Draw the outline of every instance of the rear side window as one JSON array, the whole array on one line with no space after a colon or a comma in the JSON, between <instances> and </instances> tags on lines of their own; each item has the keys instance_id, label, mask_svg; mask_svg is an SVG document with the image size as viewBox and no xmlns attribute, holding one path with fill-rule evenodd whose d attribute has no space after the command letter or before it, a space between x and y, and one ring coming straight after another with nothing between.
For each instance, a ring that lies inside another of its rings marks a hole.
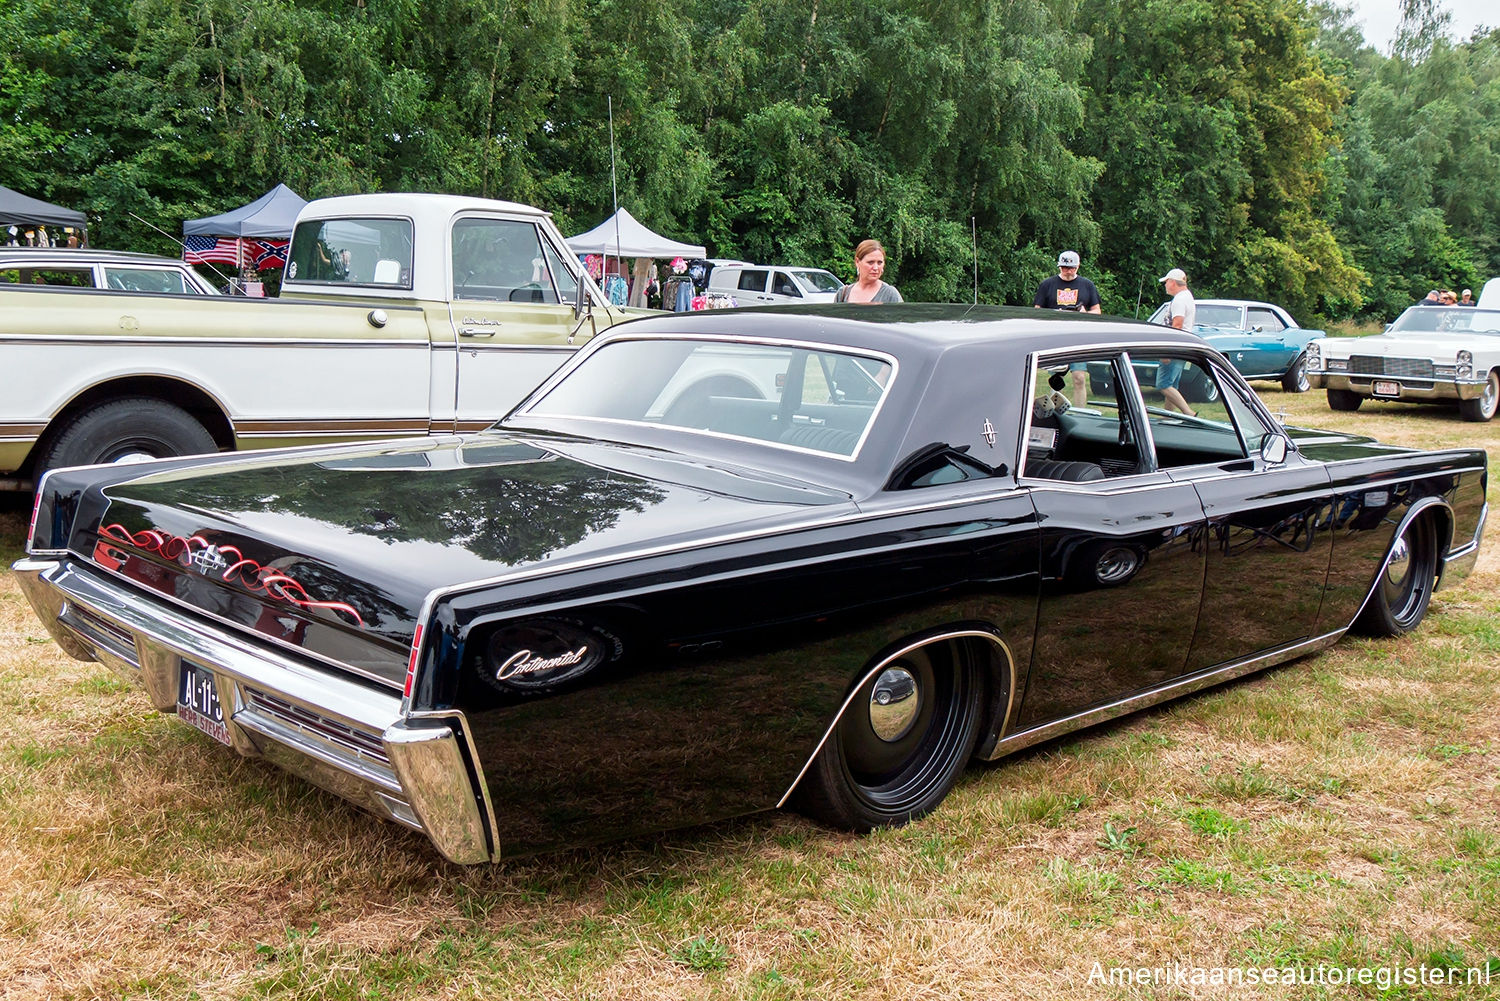
<instances>
[{"instance_id":1,"label":"rear side window","mask_svg":"<svg viewBox=\"0 0 1500 1001\"><path fill-rule=\"evenodd\" d=\"M92 268L9 268L0 270L0 283L13 284L28 284L73 287L95 287Z\"/></svg>"},{"instance_id":2,"label":"rear side window","mask_svg":"<svg viewBox=\"0 0 1500 1001\"><path fill-rule=\"evenodd\" d=\"M764 270L747 270L741 272L739 277L738 288L746 291L765 292L768 272Z\"/></svg>"},{"instance_id":3,"label":"rear side window","mask_svg":"<svg viewBox=\"0 0 1500 1001\"><path fill-rule=\"evenodd\" d=\"M413 257L413 226L410 220L362 217L303 221L294 231L286 273L287 280L307 283L383 287L410 289Z\"/></svg>"}]
</instances>

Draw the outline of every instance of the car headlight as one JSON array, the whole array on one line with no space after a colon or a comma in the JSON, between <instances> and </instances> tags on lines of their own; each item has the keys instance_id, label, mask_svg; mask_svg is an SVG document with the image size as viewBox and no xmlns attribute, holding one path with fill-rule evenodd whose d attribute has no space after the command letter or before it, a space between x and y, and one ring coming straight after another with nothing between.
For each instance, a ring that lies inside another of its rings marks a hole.
<instances>
[{"instance_id":1,"label":"car headlight","mask_svg":"<svg viewBox=\"0 0 1500 1001\"><path fill-rule=\"evenodd\" d=\"M1459 350L1457 354L1456 376L1461 379L1467 379L1472 377L1473 373L1473 364L1472 352L1465 350Z\"/></svg>"},{"instance_id":2,"label":"car headlight","mask_svg":"<svg viewBox=\"0 0 1500 1001\"><path fill-rule=\"evenodd\" d=\"M1316 370L1322 368L1321 355L1320 349L1316 342L1308 344L1306 351L1306 362L1308 370Z\"/></svg>"}]
</instances>

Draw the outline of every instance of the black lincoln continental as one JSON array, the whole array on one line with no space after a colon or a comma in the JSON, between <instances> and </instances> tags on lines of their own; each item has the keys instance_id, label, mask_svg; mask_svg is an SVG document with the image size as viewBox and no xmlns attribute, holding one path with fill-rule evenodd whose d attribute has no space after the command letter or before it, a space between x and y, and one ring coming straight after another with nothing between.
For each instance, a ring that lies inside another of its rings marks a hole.
<instances>
[{"instance_id":1,"label":"black lincoln continental","mask_svg":"<svg viewBox=\"0 0 1500 1001\"><path fill-rule=\"evenodd\" d=\"M642 319L597 338L490 431L480 434L52 471L40 485L27 556L14 567L32 604L70 655L103 662L143 688L150 701L241 754L262 756L382 816L424 832L448 859L469 863L788 806L848 830L900 824L936 808L971 758L985 760L1327 647L1352 628L1393 636L1418 626L1434 589L1471 572L1486 523L1484 451L1415 452L1352 435L1282 427L1224 359L1194 335L1122 320L1013 310L904 304L708 312ZM1189 404L1136 378L1140 362L1215 389Z\"/></svg>"}]
</instances>

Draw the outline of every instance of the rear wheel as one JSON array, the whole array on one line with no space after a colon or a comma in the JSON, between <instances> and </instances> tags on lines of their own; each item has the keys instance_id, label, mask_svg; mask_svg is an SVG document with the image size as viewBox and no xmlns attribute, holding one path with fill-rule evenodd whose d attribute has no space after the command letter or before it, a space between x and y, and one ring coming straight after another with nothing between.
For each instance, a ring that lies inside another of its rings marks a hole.
<instances>
[{"instance_id":1,"label":"rear wheel","mask_svg":"<svg viewBox=\"0 0 1500 1001\"><path fill-rule=\"evenodd\" d=\"M1363 396L1347 390L1330 388L1326 390L1329 407L1336 411L1357 411L1363 401Z\"/></svg>"},{"instance_id":2,"label":"rear wheel","mask_svg":"<svg viewBox=\"0 0 1500 1001\"><path fill-rule=\"evenodd\" d=\"M1303 393L1310 389L1310 381L1307 374L1307 362L1306 355L1302 354L1295 360L1293 364L1282 377L1281 382L1284 392Z\"/></svg>"},{"instance_id":3,"label":"rear wheel","mask_svg":"<svg viewBox=\"0 0 1500 1001\"><path fill-rule=\"evenodd\" d=\"M218 448L210 433L183 409L163 401L147 398L124 398L103 403L73 416L47 444L38 459L38 472L57 467L120 462L213 452Z\"/></svg>"},{"instance_id":4,"label":"rear wheel","mask_svg":"<svg viewBox=\"0 0 1500 1001\"><path fill-rule=\"evenodd\" d=\"M1462 417L1466 420L1474 422L1488 422L1494 417L1500 400L1500 370L1493 370L1489 372L1483 394L1478 398L1459 401L1459 409Z\"/></svg>"},{"instance_id":5,"label":"rear wheel","mask_svg":"<svg viewBox=\"0 0 1500 1001\"><path fill-rule=\"evenodd\" d=\"M1398 636L1413 630L1424 618L1436 580L1437 560L1437 533L1431 517L1419 516L1409 523L1395 542L1389 559L1356 623L1362 633L1379 636Z\"/></svg>"},{"instance_id":6,"label":"rear wheel","mask_svg":"<svg viewBox=\"0 0 1500 1001\"><path fill-rule=\"evenodd\" d=\"M859 689L798 787L798 805L803 811L832 826L858 831L904 824L933 810L943 800L973 752L979 733L983 687L982 665L966 644L935 644L913 650L886 664Z\"/></svg>"}]
</instances>

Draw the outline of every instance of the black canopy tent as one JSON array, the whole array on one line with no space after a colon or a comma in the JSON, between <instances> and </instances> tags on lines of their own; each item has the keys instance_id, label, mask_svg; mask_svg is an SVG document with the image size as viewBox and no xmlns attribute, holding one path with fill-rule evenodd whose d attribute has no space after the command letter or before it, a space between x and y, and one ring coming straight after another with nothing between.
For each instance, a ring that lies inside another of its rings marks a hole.
<instances>
[{"instance_id":1,"label":"black canopy tent","mask_svg":"<svg viewBox=\"0 0 1500 1001\"><path fill-rule=\"evenodd\" d=\"M56 205L22 194L4 186L0 186L0 227L46 226L75 227L82 232L87 226L85 213ZM7 238L18 234L6 233Z\"/></svg>"},{"instance_id":2,"label":"black canopy tent","mask_svg":"<svg viewBox=\"0 0 1500 1001\"><path fill-rule=\"evenodd\" d=\"M284 184L278 184L264 195L252 202L219 215L184 221L183 232L185 236L198 235L289 240L296 215L306 204L306 200Z\"/></svg>"}]
</instances>

